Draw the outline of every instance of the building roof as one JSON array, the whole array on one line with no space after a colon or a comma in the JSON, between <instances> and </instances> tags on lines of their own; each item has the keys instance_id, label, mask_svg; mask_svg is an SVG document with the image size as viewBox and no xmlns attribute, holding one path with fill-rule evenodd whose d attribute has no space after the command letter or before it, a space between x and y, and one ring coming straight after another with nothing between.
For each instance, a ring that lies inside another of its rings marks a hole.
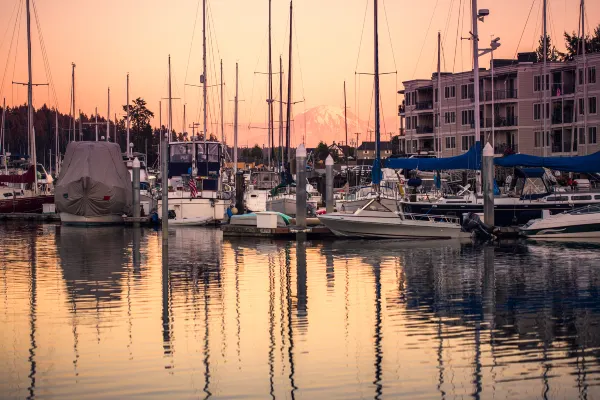
<instances>
[{"instance_id":1,"label":"building roof","mask_svg":"<svg viewBox=\"0 0 600 400\"><path fill-rule=\"evenodd\" d=\"M360 151L371 150L375 150L375 142L373 141L365 141L356 149ZM382 142L384 141L380 142L380 149L383 150L392 150L393 147L391 142Z\"/></svg>"}]
</instances>

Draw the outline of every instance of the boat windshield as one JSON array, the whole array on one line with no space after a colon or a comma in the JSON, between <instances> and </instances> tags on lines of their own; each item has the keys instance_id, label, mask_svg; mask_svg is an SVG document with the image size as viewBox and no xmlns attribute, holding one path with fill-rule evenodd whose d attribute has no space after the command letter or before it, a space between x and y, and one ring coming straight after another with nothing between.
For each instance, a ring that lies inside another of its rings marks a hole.
<instances>
[{"instance_id":1,"label":"boat windshield","mask_svg":"<svg viewBox=\"0 0 600 400\"><path fill-rule=\"evenodd\" d=\"M574 209L567 212L564 213L566 214L574 215L583 214L591 214L600 213L600 204L595 204L591 205L587 205L587 206Z\"/></svg>"}]
</instances>

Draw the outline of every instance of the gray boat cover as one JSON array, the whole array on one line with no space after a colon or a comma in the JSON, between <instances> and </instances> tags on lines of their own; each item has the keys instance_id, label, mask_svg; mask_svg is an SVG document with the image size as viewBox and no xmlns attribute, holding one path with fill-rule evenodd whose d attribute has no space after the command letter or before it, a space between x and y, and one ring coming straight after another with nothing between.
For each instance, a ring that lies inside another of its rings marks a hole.
<instances>
[{"instance_id":1,"label":"gray boat cover","mask_svg":"<svg viewBox=\"0 0 600 400\"><path fill-rule=\"evenodd\" d=\"M57 211L76 215L89 217L107 215L117 215L130 214L132 205L132 184L130 175L124 163L119 145L109 142L87 142L72 142L68 144L58 182L55 186L55 202Z\"/></svg>"}]
</instances>

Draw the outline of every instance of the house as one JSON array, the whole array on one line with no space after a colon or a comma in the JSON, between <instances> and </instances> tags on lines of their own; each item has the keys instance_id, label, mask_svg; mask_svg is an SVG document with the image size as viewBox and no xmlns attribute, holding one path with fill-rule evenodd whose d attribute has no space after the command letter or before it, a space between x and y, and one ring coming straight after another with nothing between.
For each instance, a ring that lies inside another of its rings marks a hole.
<instances>
[{"instance_id":1,"label":"house","mask_svg":"<svg viewBox=\"0 0 600 400\"><path fill-rule=\"evenodd\" d=\"M358 160L375 160L375 141L365 141L358 147L356 152ZM393 147L391 142L380 142L380 158L385 159L391 156Z\"/></svg>"}]
</instances>

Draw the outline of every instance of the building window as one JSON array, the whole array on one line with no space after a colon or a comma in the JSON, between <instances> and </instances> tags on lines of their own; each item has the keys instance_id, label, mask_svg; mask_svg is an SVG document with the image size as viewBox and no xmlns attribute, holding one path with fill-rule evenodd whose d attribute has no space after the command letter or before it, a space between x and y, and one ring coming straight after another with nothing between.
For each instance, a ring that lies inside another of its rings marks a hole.
<instances>
[{"instance_id":1,"label":"building window","mask_svg":"<svg viewBox=\"0 0 600 400\"><path fill-rule=\"evenodd\" d=\"M533 119L536 120L540 120L541 118L541 113L542 107L541 109L541 104L538 103L533 105Z\"/></svg>"},{"instance_id":2,"label":"building window","mask_svg":"<svg viewBox=\"0 0 600 400\"><path fill-rule=\"evenodd\" d=\"M596 83L596 67L588 67L588 83Z\"/></svg>"},{"instance_id":3,"label":"building window","mask_svg":"<svg viewBox=\"0 0 600 400\"><path fill-rule=\"evenodd\" d=\"M583 68L580 68L578 71L578 81L579 85L583 85L584 81L584 72Z\"/></svg>"},{"instance_id":4,"label":"building window","mask_svg":"<svg viewBox=\"0 0 600 400\"><path fill-rule=\"evenodd\" d=\"M596 144L597 142L597 127L589 127L589 131L588 129L589 135L589 144Z\"/></svg>"},{"instance_id":5,"label":"building window","mask_svg":"<svg viewBox=\"0 0 600 400\"><path fill-rule=\"evenodd\" d=\"M456 97L456 93L455 86L446 86L445 89L445 98L447 99Z\"/></svg>"},{"instance_id":6,"label":"building window","mask_svg":"<svg viewBox=\"0 0 600 400\"><path fill-rule=\"evenodd\" d=\"M474 84L463 84L465 85L461 85L461 99L463 100L471 98L475 97L474 96Z\"/></svg>"},{"instance_id":7,"label":"building window","mask_svg":"<svg viewBox=\"0 0 600 400\"><path fill-rule=\"evenodd\" d=\"M579 128L579 144L581 145L585 145L586 141L585 132L585 128Z\"/></svg>"},{"instance_id":8,"label":"building window","mask_svg":"<svg viewBox=\"0 0 600 400\"><path fill-rule=\"evenodd\" d=\"M444 114L445 119L445 123L448 124L455 123L455 119L456 115L455 112L445 112L445 116Z\"/></svg>"},{"instance_id":9,"label":"building window","mask_svg":"<svg viewBox=\"0 0 600 400\"><path fill-rule=\"evenodd\" d=\"M461 136L462 145L461 147L463 151L467 151L474 145L475 141L475 137L476 136L472 135Z\"/></svg>"},{"instance_id":10,"label":"building window","mask_svg":"<svg viewBox=\"0 0 600 400\"><path fill-rule=\"evenodd\" d=\"M456 147L456 137L452 136L450 137L446 137L445 139L446 149L455 149Z\"/></svg>"},{"instance_id":11,"label":"building window","mask_svg":"<svg viewBox=\"0 0 600 400\"><path fill-rule=\"evenodd\" d=\"M578 98L578 103L579 115L584 115L585 113L585 99L581 98L579 100Z\"/></svg>"},{"instance_id":12,"label":"building window","mask_svg":"<svg viewBox=\"0 0 600 400\"><path fill-rule=\"evenodd\" d=\"M437 87L434 91L434 102L437 103L438 101L438 91Z\"/></svg>"},{"instance_id":13,"label":"building window","mask_svg":"<svg viewBox=\"0 0 600 400\"><path fill-rule=\"evenodd\" d=\"M588 113L591 114L596 114L597 112L597 98L595 97L590 97L589 100L589 104Z\"/></svg>"},{"instance_id":14,"label":"building window","mask_svg":"<svg viewBox=\"0 0 600 400\"><path fill-rule=\"evenodd\" d=\"M542 147L543 141L543 133L541 132L535 132L534 135L534 146L535 148L539 148Z\"/></svg>"},{"instance_id":15,"label":"building window","mask_svg":"<svg viewBox=\"0 0 600 400\"><path fill-rule=\"evenodd\" d=\"M534 92L538 92L542 90L544 83L543 75L537 75L535 76L534 77ZM549 90L549 73L548 75L547 73L545 82L546 90Z\"/></svg>"},{"instance_id":16,"label":"building window","mask_svg":"<svg viewBox=\"0 0 600 400\"><path fill-rule=\"evenodd\" d=\"M435 115L435 127L439 127L439 115L437 112Z\"/></svg>"},{"instance_id":17,"label":"building window","mask_svg":"<svg viewBox=\"0 0 600 400\"><path fill-rule=\"evenodd\" d=\"M463 126L465 126L470 125L474 123L474 110L463 110L461 114L461 121Z\"/></svg>"}]
</instances>

